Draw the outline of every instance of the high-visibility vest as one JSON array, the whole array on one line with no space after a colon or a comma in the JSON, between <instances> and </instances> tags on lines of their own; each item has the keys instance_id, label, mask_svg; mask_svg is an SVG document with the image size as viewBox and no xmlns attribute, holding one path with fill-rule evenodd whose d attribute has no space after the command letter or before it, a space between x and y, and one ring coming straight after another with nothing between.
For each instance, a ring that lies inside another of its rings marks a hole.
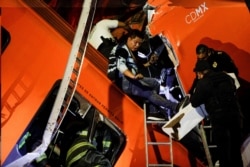
<instances>
[{"instance_id":1,"label":"high-visibility vest","mask_svg":"<svg viewBox=\"0 0 250 167\"><path fill-rule=\"evenodd\" d=\"M102 144L101 148L102 150L101 152L104 154L106 154L108 151L112 143L111 140L111 135L109 131L105 130L101 130L100 132L100 130L96 132L94 137L93 140L93 145L98 148L97 144L98 146L98 144ZM79 135L87 138L88 132L87 130L84 130L77 133ZM102 143L98 143L96 140L97 136L98 138L100 135L102 139Z\"/></svg>"},{"instance_id":2,"label":"high-visibility vest","mask_svg":"<svg viewBox=\"0 0 250 167\"><path fill-rule=\"evenodd\" d=\"M87 154L87 153L90 149L95 150L95 148L92 144L87 141L85 137L81 137L81 136L75 140L70 148L67 152L66 161L66 165L67 167L71 167L72 164L78 161Z\"/></svg>"},{"instance_id":3,"label":"high-visibility vest","mask_svg":"<svg viewBox=\"0 0 250 167\"><path fill-rule=\"evenodd\" d=\"M86 140L87 138L83 136L80 135L73 143L70 148L67 152L66 159L66 167L111 167L111 164L109 160L103 154L96 150L95 146Z\"/></svg>"}]
</instances>

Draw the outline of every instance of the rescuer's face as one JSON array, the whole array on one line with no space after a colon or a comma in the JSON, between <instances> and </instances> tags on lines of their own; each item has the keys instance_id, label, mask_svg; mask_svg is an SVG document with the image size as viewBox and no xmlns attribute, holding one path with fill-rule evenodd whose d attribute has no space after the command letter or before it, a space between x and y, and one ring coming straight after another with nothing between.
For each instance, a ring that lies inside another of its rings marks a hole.
<instances>
[{"instance_id":1,"label":"rescuer's face","mask_svg":"<svg viewBox=\"0 0 250 167\"><path fill-rule=\"evenodd\" d=\"M196 72L198 79L202 79L204 75L202 72Z\"/></svg>"},{"instance_id":2,"label":"rescuer's face","mask_svg":"<svg viewBox=\"0 0 250 167\"><path fill-rule=\"evenodd\" d=\"M208 56L206 53L199 53L201 54L197 54L197 59L200 60L206 60Z\"/></svg>"}]
</instances>

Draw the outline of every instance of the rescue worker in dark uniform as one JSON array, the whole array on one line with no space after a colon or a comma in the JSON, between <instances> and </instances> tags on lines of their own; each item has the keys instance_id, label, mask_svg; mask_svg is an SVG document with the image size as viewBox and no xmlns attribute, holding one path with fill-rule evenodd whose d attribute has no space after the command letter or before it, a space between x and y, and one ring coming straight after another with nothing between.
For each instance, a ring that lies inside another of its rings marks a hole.
<instances>
[{"instance_id":1,"label":"rescue worker in dark uniform","mask_svg":"<svg viewBox=\"0 0 250 167\"><path fill-rule=\"evenodd\" d=\"M227 53L223 51L217 51L203 44L198 44L196 48L196 51L197 61L201 60L205 60L209 63L212 70L215 71L223 71L229 73L234 73L238 78L239 71L238 73L238 69L233 61ZM189 93L192 94L192 93L195 88L197 81L197 77L196 77L190 90Z\"/></svg>"},{"instance_id":2,"label":"rescue worker in dark uniform","mask_svg":"<svg viewBox=\"0 0 250 167\"><path fill-rule=\"evenodd\" d=\"M208 111L210 121L211 121L213 137L218 149L220 167L242 167L243 165L241 154L241 149L240 151L242 141L241 126L242 125L241 120L240 108L236 96L236 88L233 80L230 76L223 72L215 72L210 69L210 65L206 60L197 61L194 71L197 75L198 81L195 89L193 93L190 98L190 101L193 107L197 107L204 103L207 113Z\"/></svg>"},{"instance_id":3,"label":"rescue worker in dark uniform","mask_svg":"<svg viewBox=\"0 0 250 167\"><path fill-rule=\"evenodd\" d=\"M198 44L196 48L196 51L197 61L201 60L205 60L209 63L212 70L215 71L222 71L228 73L234 73L240 85L240 86L237 90L237 96L241 107L241 111L243 116L243 133L245 139L250 133L250 118L249 105L248 107L250 88L250 83L239 76L239 72L237 67L234 62L226 52L222 51L218 51L208 47L207 45L202 44ZM195 88L197 80L198 80L197 77L196 77L190 90L189 93L192 94Z\"/></svg>"},{"instance_id":4,"label":"rescue worker in dark uniform","mask_svg":"<svg viewBox=\"0 0 250 167\"><path fill-rule=\"evenodd\" d=\"M204 44L200 44L196 47L196 51L197 59L200 60L207 60L211 66L214 71L223 71L229 73L234 73L237 77L239 73L238 70L233 60L231 58L226 52L222 51L217 51L211 48L209 48L205 45Z\"/></svg>"}]
</instances>

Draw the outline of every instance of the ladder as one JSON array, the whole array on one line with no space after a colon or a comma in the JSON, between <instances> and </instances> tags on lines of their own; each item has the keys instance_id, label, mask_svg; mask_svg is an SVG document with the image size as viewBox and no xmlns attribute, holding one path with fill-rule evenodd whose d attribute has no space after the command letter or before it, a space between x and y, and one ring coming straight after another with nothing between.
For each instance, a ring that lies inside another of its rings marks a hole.
<instances>
[{"instance_id":1,"label":"ladder","mask_svg":"<svg viewBox=\"0 0 250 167\"><path fill-rule=\"evenodd\" d=\"M173 158L173 149L172 142L173 142L171 137L169 137L169 141L163 141L165 142L157 141L149 141L148 137L148 133L150 136L150 130L149 132L148 126L154 124L164 124L167 122L165 121L151 121L147 120L147 102L144 102L143 106L144 112L144 125L145 143L145 147L146 163L146 167L154 166L157 167L174 167ZM170 162L163 162L163 159L161 164L158 159L158 161L157 163L153 163L149 162L149 146L156 146L159 150L159 147L165 147L166 149L169 148L169 150Z\"/></svg>"},{"instance_id":2,"label":"ladder","mask_svg":"<svg viewBox=\"0 0 250 167\"><path fill-rule=\"evenodd\" d=\"M213 165L210 152L209 149L207 141L206 136L203 125L201 124L199 128L200 133L202 141L206 156L208 164L208 167L213 167Z\"/></svg>"},{"instance_id":3,"label":"ladder","mask_svg":"<svg viewBox=\"0 0 250 167\"><path fill-rule=\"evenodd\" d=\"M92 24L94 13L91 7L96 6L97 0L91 1L93 0L85 0L82 6L82 10L78 25L73 42L71 50L67 64L61 84L55 101L46 127L43 135L43 139L42 144L37 147L34 151L30 152L19 158L7 165L7 167L11 167L24 166L28 164L34 160L42 155L47 149L52 139L55 135L63 120L65 116L72 99L73 98L83 63L85 53L87 46L87 39L91 26L87 26L87 22L88 23ZM81 46L84 48L81 52ZM86 33L87 37L82 34Z\"/></svg>"},{"instance_id":4,"label":"ladder","mask_svg":"<svg viewBox=\"0 0 250 167\"><path fill-rule=\"evenodd\" d=\"M207 141L206 131L204 130L209 130L209 132L211 132L211 130L212 126L210 125L203 125L203 123L201 123L199 127L199 131L201 136L202 141L206 156L206 158L208 163L208 167L212 167L214 166L213 163L212 158L210 153L210 149L213 148L217 148L217 146L215 145L209 145ZM210 137L209 143L211 143L212 139L212 133L210 133Z\"/></svg>"}]
</instances>

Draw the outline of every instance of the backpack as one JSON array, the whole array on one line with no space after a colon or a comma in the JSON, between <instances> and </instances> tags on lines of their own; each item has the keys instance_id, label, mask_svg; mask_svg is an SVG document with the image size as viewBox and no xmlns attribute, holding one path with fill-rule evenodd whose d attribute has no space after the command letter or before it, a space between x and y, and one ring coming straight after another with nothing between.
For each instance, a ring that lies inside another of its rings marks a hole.
<instances>
[{"instance_id":1,"label":"backpack","mask_svg":"<svg viewBox=\"0 0 250 167\"><path fill-rule=\"evenodd\" d=\"M119 45L115 45L117 46L113 47L113 49L112 49L108 58L108 65L107 74L108 78L112 81L116 80L119 76L119 70L117 68L117 61L118 57L117 50L122 47Z\"/></svg>"},{"instance_id":2,"label":"backpack","mask_svg":"<svg viewBox=\"0 0 250 167\"><path fill-rule=\"evenodd\" d=\"M99 37L101 38L103 42L101 44L98 48L97 50L101 53L107 58L109 58L110 52L112 51L113 47L117 45L116 41L112 40L114 39L108 38L104 38L103 36Z\"/></svg>"}]
</instances>

